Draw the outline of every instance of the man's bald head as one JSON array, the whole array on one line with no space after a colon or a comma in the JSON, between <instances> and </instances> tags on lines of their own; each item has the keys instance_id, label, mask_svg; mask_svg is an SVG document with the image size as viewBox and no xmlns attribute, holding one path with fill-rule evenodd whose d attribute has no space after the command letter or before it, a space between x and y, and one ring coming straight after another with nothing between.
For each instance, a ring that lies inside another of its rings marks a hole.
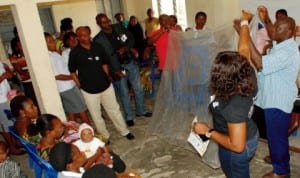
<instances>
[{"instance_id":1,"label":"man's bald head","mask_svg":"<svg viewBox=\"0 0 300 178\"><path fill-rule=\"evenodd\" d=\"M91 36L90 38L91 33L91 29L87 26L81 26L76 29L76 33L78 40L81 45L87 45L91 44Z\"/></svg>"},{"instance_id":2,"label":"man's bald head","mask_svg":"<svg viewBox=\"0 0 300 178\"><path fill-rule=\"evenodd\" d=\"M91 34L91 30L89 26L81 26L76 29L76 33L82 33L83 31L87 33Z\"/></svg>"},{"instance_id":3,"label":"man's bald head","mask_svg":"<svg viewBox=\"0 0 300 178\"><path fill-rule=\"evenodd\" d=\"M165 27L169 28L170 24L169 16L165 14L161 14L159 17L159 22L161 26L161 27Z\"/></svg>"},{"instance_id":4,"label":"man's bald head","mask_svg":"<svg viewBox=\"0 0 300 178\"><path fill-rule=\"evenodd\" d=\"M295 35L296 25L295 20L293 18L289 17L282 17L276 21L274 25L273 34L272 36L273 40L278 41L276 42L281 42L288 39L293 37Z\"/></svg>"}]
</instances>

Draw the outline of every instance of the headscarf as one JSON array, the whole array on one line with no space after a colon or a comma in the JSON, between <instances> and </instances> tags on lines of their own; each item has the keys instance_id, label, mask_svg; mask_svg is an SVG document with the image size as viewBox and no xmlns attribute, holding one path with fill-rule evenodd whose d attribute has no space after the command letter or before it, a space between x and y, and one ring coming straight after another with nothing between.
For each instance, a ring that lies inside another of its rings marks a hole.
<instances>
[{"instance_id":1,"label":"headscarf","mask_svg":"<svg viewBox=\"0 0 300 178\"><path fill-rule=\"evenodd\" d=\"M93 128L89 125L85 123L82 123L79 127L79 128L78 132L80 137L81 137L81 132L85 129L90 129L92 131L92 135L94 136L94 132Z\"/></svg>"}]
</instances>

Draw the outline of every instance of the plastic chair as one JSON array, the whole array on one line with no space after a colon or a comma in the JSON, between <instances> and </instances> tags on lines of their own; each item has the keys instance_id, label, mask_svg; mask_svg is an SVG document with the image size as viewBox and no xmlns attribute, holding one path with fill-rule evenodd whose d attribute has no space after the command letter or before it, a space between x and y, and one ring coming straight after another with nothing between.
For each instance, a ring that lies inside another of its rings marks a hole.
<instances>
[{"instance_id":1,"label":"plastic chair","mask_svg":"<svg viewBox=\"0 0 300 178\"><path fill-rule=\"evenodd\" d=\"M7 118L7 119L13 121L11 122L15 122L16 121L15 117L12 116L11 110L7 109L4 109L3 111Z\"/></svg>"},{"instance_id":2,"label":"plastic chair","mask_svg":"<svg viewBox=\"0 0 300 178\"><path fill-rule=\"evenodd\" d=\"M19 140L24 146L29 156L29 162L31 169L32 167L34 168L35 176L37 178L42 178L42 175L44 175L44 178L57 178L57 172L52 166L52 165L40 157L37 153L36 146L28 142L20 136L18 135L13 126L10 126L9 128L9 132Z\"/></svg>"}]
</instances>

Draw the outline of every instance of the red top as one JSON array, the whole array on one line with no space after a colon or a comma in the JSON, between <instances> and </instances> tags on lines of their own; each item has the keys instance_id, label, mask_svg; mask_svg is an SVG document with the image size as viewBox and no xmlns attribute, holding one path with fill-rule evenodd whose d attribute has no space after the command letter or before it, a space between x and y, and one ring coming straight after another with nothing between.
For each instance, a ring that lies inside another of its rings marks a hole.
<instances>
[{"instance_id":1,"label":"red top","mask_svg":"<svg viewBox=\"0 0 300 178\"><path fill-rule=\"evenodd\" d=\"M165 68L165 64L167 55L168 47L168 43L169 33L165 32L157 39L155 43L156 45L156 51L158 56L159 62L159 66L158 68L162 70ZM158 29L160 30L153 31L150 36L153 36L161 32L162 30L163 29ZM176 30L172 28L171 28L171 30Z\"/></svg>"}]
</instances>

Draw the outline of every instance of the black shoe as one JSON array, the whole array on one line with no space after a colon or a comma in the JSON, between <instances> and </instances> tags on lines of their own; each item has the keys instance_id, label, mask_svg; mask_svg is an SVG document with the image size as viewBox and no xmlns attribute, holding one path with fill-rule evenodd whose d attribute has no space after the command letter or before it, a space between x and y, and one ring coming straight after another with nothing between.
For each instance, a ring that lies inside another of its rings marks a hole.
<instances>
[{"instance_id":1,"label":"black shoe","mask_svg":"<svg viewBox=\"0 0 300 178\"><path fill-rule=\"evenodd\" d=\"M146 112L146 113L142 115L136 114L136 117L152 117L152 113L148 112Z\"/></svg>"},{"instance_id":2,"label":"black shoe","mask_svg":"<svg viewBox=\"0 0 300 178\"><path fill-rule=\"evenodd\" d=\"M133 134L129 133L126 135L126 137L128 140L132 140L136 138L135 137Z\"/></svg>"},{"instance_id":3,"label":"black shoe","mask_svg":"<svg viewBox=\"0 0 300 178\"><path fill-rule=\"evenodd\" d=\"M135 125L133 120L127 120L126 122L127 126L131 127Z\"/></svg>"}]
</instances>

